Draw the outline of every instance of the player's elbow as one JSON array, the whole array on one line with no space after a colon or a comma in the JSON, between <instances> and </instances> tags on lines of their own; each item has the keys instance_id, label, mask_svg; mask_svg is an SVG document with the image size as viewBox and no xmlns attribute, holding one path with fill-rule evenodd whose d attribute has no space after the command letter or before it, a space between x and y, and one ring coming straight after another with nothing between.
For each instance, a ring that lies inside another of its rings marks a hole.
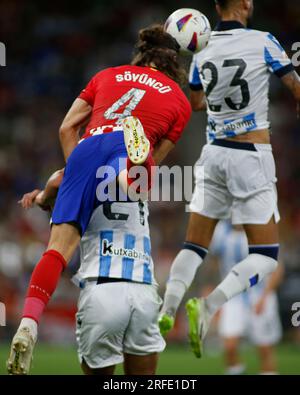
<instances>
[{"instance_id":1,"label":"player's elbow","mask_svg":"<svg viewBox=\"0 0 300 395\"><path fill-rule=\"evenodd\" d=\"M74 128L70 125L64 122L63 122L59 129L59 136L61 140L63 140L67 138L73 134L74 132Z\"/></svg>"},{"instance_id":2,"label":"player's elbow","mask_svg":"<svg viewBox=\"0 0 300 395\"><path fill-rule=\"evenodd\" d=\"M62 124L59 129L59 134L60 138L63 138L68 132L68 127L67 129L66 125Z\"/></svg>"}]
</instances>

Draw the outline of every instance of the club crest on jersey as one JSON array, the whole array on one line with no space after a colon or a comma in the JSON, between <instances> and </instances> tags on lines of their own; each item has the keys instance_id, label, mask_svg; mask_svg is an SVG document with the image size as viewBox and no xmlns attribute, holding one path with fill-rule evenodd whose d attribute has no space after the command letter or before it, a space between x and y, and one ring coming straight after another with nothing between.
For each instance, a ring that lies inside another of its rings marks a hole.
<instances>
[{"instance_id":1,"label":"club crest on jersey","mask_svg":"<svg viewBox=\"0 0 300 395\"><path fill-rule=\"evenodd\" d=\"M150 256L146 253L137 250L133 248L134 249L128 249L121 247L115 247L113 242L110 242L110 241L106 239L102 239L101 244L101 256L106 256L117 257L126 258L137 259L142 260L146 262L150 262Z\"/></svg>"},{"instance_id":2,"label":"club crest on jersey","mask_svg":"<svg viewBox=\"0 0 300 395\"><path fill-rule=\"evenodd\" d=\"M176 24L177 24L177 29L178 27L179 32L184 30L185 27L188 22L193 16L192 14L189 14L187 15L179 20L178 20Z\"/></svg>"}]
</instances>

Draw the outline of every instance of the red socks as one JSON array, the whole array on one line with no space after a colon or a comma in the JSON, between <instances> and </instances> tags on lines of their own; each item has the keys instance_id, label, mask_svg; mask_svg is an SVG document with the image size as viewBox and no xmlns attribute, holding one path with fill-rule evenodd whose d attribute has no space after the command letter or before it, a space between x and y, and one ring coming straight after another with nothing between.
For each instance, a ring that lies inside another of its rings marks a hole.
<instances>
[{"instance_id":1,"label":"red socks","mask_svg":"<svg viewBox=\"0 0 300 395\"><path fill-rule=\"evenodd\" d=\"M32 274L25 301L22 318L27 317L33 319L38 323L41 315L56 288L62 272L66 268L67 263L61 254L54 250L48 250L43 254L42 258L36 266Z\"/></svg>"},{"instance_id":2,"label":"red socks","mask_svg":"<svg viewBox=\"0 0 300 395\"><path fill-rule=\"evenodd\" d=\"M146 186L146 190L143 188L138 187L136 191L138 193L148 192L151 188L153 185L153 178L152 167L156 166L151 153L149 153L147 160L142 164L141 165L137 165L133 163L129 160L129 157L127 160L127 170L129 174L130 169L137 166L141 166L145 168L146 168L148 176ZM137 182L141 177L142 176L138 174L135 178L135 176L131 177L127 177L128 186L130 186L133 182ZM143 182L141 182L141 185L143 185Z\"/></svg>"}]
</instances>

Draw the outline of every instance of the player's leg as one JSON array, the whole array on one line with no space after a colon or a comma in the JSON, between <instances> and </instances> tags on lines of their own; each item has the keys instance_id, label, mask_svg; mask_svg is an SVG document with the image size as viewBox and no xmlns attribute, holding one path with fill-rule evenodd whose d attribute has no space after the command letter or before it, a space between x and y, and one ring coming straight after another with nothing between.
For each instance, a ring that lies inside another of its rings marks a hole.
<instances>
[{"instance_id":1,"label":"player's leg","mask_svg":"<svg viewBox=\"0 0 300 395\"><path fill-rule=\"evenodd\" d=\"M224 304L235 296L255 285L276 270L279 249L278 238L278 227L273 216L270 221L265 225L248 225L244 226L248 239L249 245L249 253L248 257L233 267L229 273L225 278L208 297L200 299L195 298L188 301L186 306L188 315L189 325L189 334L191 345L196 357L200 358L202 354L202 341L208 330L212 318L215 314Z\"/></svg>"},{"instance_id":2,"label":"player's leg","mask_svg":"<svg viewBox=\"0 0 300 395\"><path fill-rule=\"evenodd\" d=\"M27 374L29 370L33 348L37 335L37 324L56 287L62 272L71 258L80 240L80 234L84 233L93 210L96 197L95 191L97 186L96 173L97 166L105 162L101 154L101 147L102 139L100 135L96 139L91 138L78 145L69 158L65 169L63 181L60 186L52 217L53 226L52 226L48 248L34 269L30 282L25 302L21 324L19 329L13 340L11 352L8 362L8 371L13 374ZM120 134L119 140L124 147Z\"/></svg>"},{"instance_id":3,"label":"player's leg","mask_svg":"<svg viewBox=\"0 0 300 395\"><path fill-rule=\"evenodd\" d=\"M131 317L123 340L124 364L124 368L125 374L135 375L144 374L151 375L155 374L159 355L165 348L166 343L160 333L158 322L159 309L162 303L161 299L158 294L156 289L153 285L138 283L128 283L128 289L130 304Z\"/></svg>"},{"instance_id":4,"label":"player's leg","mask_svg":"<svg viewBox=\"0 0 300 395\"><path fill-rule=\"evenodd\" d=\"M98 281L91 281L86 283L84 287L81 291L78 303L78 311L76 315L76 339L78 347L78 354L81 366L85 374L101 375L106 374L110 375L114 373L114 367L124 361L123 348L123 341L129 322L131 315L130 303L127 282L116 282L98 283ZM116 303L116 294L118 298L118 303Z\"/></svg>"},{"instance_id":5,"label":"player's leg","mask_svg":"<svg viewBox=\"0 0 300 395\"><path fill-rule=\"evenodd\" d=\"M244 373L245 369L245 368L240 358L239 351L240 340L242 340L238 337L226 337L222 339L223 343L224 351L224 355L226 367L226 374L231 375L240 375Z\"/></svg>"},{"instance_id":6,"label":"player's leg","mask_svg":"<svg viewBox=\"0 0 300 395\"><path fill-rule=\"evenodd\" d=\"M192 300L189 307L199 319L200 338L203 339L208 329L211 318L227 301L258 283L271 273L276 270L279 248L278 227L279 215L277 207L276 177L274 160L270 145L256 145L252 147L253 151L248 151L247 147L238 145L243 149L228 151L227 163L225 171L227 176L227 186L233 198L231 206L232 223L238 225L244 225L249 245L249 254L247 258L235 265L226 277L207 298L200 300ZM251 175L245 177L249 172L251 168Z\"/></svg>"},{"instance_id":7,"label":"player's leg","mask_svg":"<svg viewBox=\"0 0 300 395\"><path fill-rule=\"evenodd\" d=\"M282 330L278 308L277 294L271 292L266 298L263 309L259 314L252 308L250 319L250 326L249 331L252 342L257 348L257 350L260 362L260 370L261 374L278 374L278 370L276 354L276 347L282 336ZM255 289L253 289L253 293L255 293ZM257 297L253 300L257 301Z\"/></svg>"},{"instance_id":8,"label":"player's leg","mask_svg":"<svg viewBox=\"0 0 300 395\"><path fill-rule=\"evenodd\" d=\"M181 251L177 255L172 265L169 278L167 285L160 317L159 323L162 334L165 335L172 329L177 310L184 296L194 279L197 270L203 261L206 255L218 220L206 217L196 213L192 213L191 212L186 236L186 240Z\"/></svg>"},{"instance_id":9,"label":"player's leg","mask_svg":"<svg viewBox=\"0 0 300 395\"><path fill-rule=\"evenodd\" d=\"M220 309L222 305L235 296L255 285L276 269L279 249L279 244L278 227L273 216L267 225L243 225L247 235L249 246L249 256L241 262L234 266L232 270L216 289L205 299L205 304L211 317Z\"/></svg>"},{"instance_id":10,"label":"player's leg","mask_svg":"<svg viewBox=\"0 0 300 395\"><path fill-rule=\"evenodd\" d=\"M9 358L7 364L9 373L14 374L28 374L31 364L33 348L37 339L38 325L40 318L52 295L56 288L62 272L66 267L79 243L80 239L80 235L77 228L68 224L63 224L59 225L53 225L49 243L47 249L33 271L26 295L21 322L17 332L13 339Z\"/></svg>"},{"instance_id":11,"label":"player's leg","mask_svg":"<svg viewBox=\"0 0 300 395\"><path fill-rule=\"evenodd\" d=\"M125 375L155 375L157 367L158 361L158 353L142 356L125 353L124 356L124 371Z\"/></svg>"},{"instance_id":12,"label":"player's leg","mask_svg":"<svg viewBox=\"0 0 300 395\"><path fill-rule=\"evenodd\" d=\"M243 374L245 370L245 366L242 362L239 353L240 340L248 333L249 311L249 305L245 301L242 294L241 296L236 297L224 305L221 310L218 326L218 331L223 345L226 370L226 375L239 375Z\"/></svg>"},{"instance_id":13,"label":"player's leg","mask_svg":"<svg viewBox=\"0 0 300 395\"><path fill-rule=\"evenodd\" d=\"M224 165L226 151L216 152L216 148L209 144L203 148L200 158L196 164L194 169L196 182L194 191L190 206L191 213L185 242L182 249L176 257L172 265L169 280L166 287L166 292L164 298L164 302L159 322L162 333L165 334L171 329L174 323L174 317L186 291L190 286L197 270L203 261L208 251L215 227L219 219L224 219L228 218L232 200L231 196L226 187L226 180L222 178L224 173L222 169ZM195 306L195 311L191 313L191 317L197 315L198 306Z\"/></svg>"},{"instance_id":14,"label":"player's leg","mask_svg":"<svg viewBox=\"0 0 300 395\"><path fill-rule=\"evenodd\" d=\"M278 374L278 370L275 350L273 345L261 345L257 347L257 348L260 360L260 370L261 374L267 374L265 375L272 374Z\"/></svg>"},{"instance_id":15,"label":"player's leg","mask_svg":"<svg viewBox=\"0 0 300 395\"><path fill-rule=\"evenodd\" d=\"M82 370L85 375L113 375L115 370L115 365L106 367L104 368L93 369L88 366L88 365L83 358L81 365Z\"/></svg>"}]
</instances>

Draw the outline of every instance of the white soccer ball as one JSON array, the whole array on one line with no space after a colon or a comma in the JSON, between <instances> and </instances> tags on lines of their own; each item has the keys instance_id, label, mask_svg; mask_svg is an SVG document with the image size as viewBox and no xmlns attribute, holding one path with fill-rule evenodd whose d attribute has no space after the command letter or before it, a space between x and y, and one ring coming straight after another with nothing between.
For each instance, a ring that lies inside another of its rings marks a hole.
<instances>
[{"instance_id":1,"label":"white soccer ball","mask_svg":"<svg viewBox=\"0 0 300 395\"><path fill-rule=\"evenodd\" d=\"M179 9L170 15L165 24L165 31L175 38L180 47L180 52L183 54L196 54L206 47L209 41L211 33L211 27L209 21L206 16L196 9L184 8L183 9Z\"/></svg>"}]
</instances>

